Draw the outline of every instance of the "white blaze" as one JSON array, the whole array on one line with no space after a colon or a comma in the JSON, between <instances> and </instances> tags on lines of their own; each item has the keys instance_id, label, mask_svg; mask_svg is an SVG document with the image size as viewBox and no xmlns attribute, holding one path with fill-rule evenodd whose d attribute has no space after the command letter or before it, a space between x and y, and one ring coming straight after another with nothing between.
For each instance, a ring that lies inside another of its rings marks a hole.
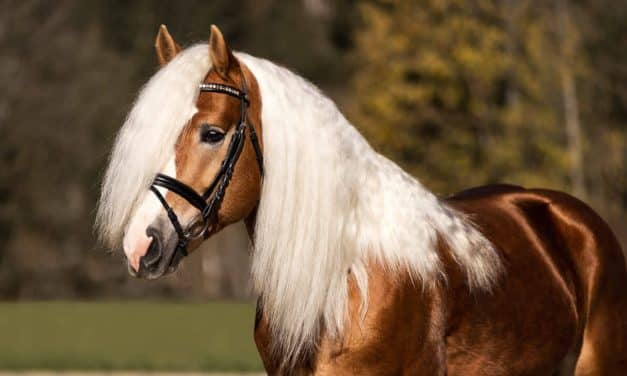
<instances>
[{"instance_id":1,"label":"white blaze","mask_svg":"<svg viewBox=\"0 0 627 376\"><path fill-rule=\"evenodd\" d=\"M146 235L146 230L155 220L163 208L161 204L152 191L147 191L140 205L131 218L123 239L123 249L132 268L138 271L140 258L146 254L153 238ZM173 156L168 162L162 172L164 174L176 178L175 160ZM165 188L158 187L158 189L164 197L166 192Z\"/></svg>"}]
</instances>

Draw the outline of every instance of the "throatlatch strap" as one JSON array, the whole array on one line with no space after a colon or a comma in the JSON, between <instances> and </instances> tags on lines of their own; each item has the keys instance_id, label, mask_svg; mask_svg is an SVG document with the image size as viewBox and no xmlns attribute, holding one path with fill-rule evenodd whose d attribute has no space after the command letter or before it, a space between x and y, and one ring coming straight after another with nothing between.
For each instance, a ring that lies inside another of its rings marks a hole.
<instances>
[{"instance_id":1,"label":"throatlatch strap","mask_svg":"<svg viewBox=\"0 0 627 376\"><path fill-rule=\"evenodd\" d=\"M253 125L248 116L248 114L246 114L248 129L249 127L250 138L255 152L258 165L261 177L265 176L264 175L264 171L263 156L260 144L255 130Z\"/></svg>"}]
</instances>

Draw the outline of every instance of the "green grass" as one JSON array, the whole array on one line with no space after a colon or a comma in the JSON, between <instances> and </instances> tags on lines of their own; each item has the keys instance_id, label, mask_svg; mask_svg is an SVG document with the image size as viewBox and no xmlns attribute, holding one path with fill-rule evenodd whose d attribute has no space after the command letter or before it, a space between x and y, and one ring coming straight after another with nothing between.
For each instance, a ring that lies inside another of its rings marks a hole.
<instances>
[{"instance_id":1,"label":"green grass","mask_svg":"<svg viewBox=\"0 0 627 376\"><path fill-rule=\"evenodd\" d=\"M118 302L112 303L55 303L0 303L0 369L9 370L29 369L74 370L200 370L239 371L258 370L262 368L253 340L254 306L242 303L227 303L219 302L191 304Z\"/></svg>"}]
</instances>

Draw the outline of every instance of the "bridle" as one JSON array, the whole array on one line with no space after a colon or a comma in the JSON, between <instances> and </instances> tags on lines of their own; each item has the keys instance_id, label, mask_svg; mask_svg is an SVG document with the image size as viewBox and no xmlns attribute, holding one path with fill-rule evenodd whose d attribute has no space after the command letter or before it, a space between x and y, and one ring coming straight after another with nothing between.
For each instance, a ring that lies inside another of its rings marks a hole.
<instances>
[{"instance_id":1,"label":"bridle","mask_svg":"<svg viewBox=\"0 0 627 376\"><path fill-rule=\"evenodd\" d=\"M199 87L199 92L221 93L239 99L241 107L240 118L230 141L226 155L217 173L209 187L202 194L198 194L193 188L174 178L160 173L156 175L150 189L156 196L166 211L169 219L178 235L178 241L175 252L179 252L183 256L187 256L187 247L190 241L200 238L207 238L209 234L208 229L210 224L210 220L214 218L224 198L225 192L231 180L235 166L243 149L246 138L246 129L249 129L251 143L255 152L260 174L263 178L264 173L262 152L257 135L247 113L247 109L250 103L247 94L246 82L242 73L242 86L241 90L231 86L217 83L202 83ZM157 187L163 187L185 199L200 212L184 230L176 214Z\"/></svg>"}]
</instances>

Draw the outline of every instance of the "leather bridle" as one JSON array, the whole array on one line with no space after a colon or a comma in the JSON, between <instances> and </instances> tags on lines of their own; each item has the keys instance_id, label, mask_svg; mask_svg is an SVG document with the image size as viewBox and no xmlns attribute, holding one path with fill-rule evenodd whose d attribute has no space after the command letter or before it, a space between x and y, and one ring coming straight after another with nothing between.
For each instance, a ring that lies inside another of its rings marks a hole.
<instances>
[{"instance_id":1,"label":"leather bridle","mask_svg":"<svg viewBox=\"0 0 627 376\"><path fill-rule=\"evenodd\" d=\"M242 86L241 90L231 86L217 83L202 83L199 88L200 92L220 93L239 99L241 106L240 118L230 141L226 155L217 173L209 187L202 194L198 194L193 188L174 178L160 173L156 176L150 188L163 206L178 236L178 241L175 252L180 252L183 256L187 256L187 247L190 241L200 238L207 238L209 234L208 230L211 220L215 217L224 198L225 192L231 180L235 166L243 149L246 138L246 129L249 130L251 143L256 154L260 174L263 178L263 156L257 135L247 113L247 109L250 103L247 94L246 82L242 74ZM157 187L163 187L183 198L200 212L184 230L176 214Z\"/></svg>"}]
</instances>

